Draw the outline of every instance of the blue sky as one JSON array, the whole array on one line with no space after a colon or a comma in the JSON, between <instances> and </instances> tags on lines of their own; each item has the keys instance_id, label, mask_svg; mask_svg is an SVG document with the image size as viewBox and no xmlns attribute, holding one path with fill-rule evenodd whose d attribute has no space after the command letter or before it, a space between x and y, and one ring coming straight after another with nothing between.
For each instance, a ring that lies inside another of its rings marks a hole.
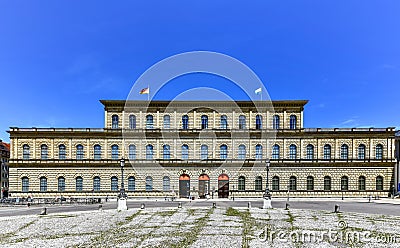
<instances>
[{"instance_id":1,"label":"blue sky","mask_svg":"<svg viewBox=\"0 0 400 248\"><path fill-rule=\"evenodd\" d=\"M140 75L157 62L175 54L198 50L213 51L229 55L241 61L253 70L263 82L272 99L310 99L305 109L305 127L400 127L397 111L400 106L397 96L400 89L400 1L254 1L250 4L239 4L233 1L200 1L192 3L188 1L118 1L118 3L107 1L0 1L0 92L2 106L0 118L0 139L10 140L6 131L10 126L27 127L102 127L104 119L102 106L98 99L126 99L131 88ZM236 99L244 99L245 95L238 89L232 88L230 82L215 75L199 74L190 74L171 81L156 95L156 99L171 99L192 87L214 87ZM136 99L147 99L138 95Z\"/></svg>"}]
</instances>

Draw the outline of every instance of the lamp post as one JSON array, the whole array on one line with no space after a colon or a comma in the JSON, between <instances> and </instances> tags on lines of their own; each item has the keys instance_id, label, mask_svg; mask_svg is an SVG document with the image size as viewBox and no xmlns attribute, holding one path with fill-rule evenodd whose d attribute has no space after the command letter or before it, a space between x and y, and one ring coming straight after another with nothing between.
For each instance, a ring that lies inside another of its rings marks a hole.
<instances>
[{"instance_id":1,"label":"lamp post","mask_svg":"<svg viewBox=\"0 0 400 248\"><path fill-rule=\"evenodd\" d=\"M120 191L118 197L118 206L117 210L127 210L127 205L126 201L127 196L125 192L124 185L124 169L125 161L123 158L120 160L121 174L121 186Z\"/></svg>"},{"instance_id":2,"label":"lamp post","mask_svg":"<svg viewBox=\"0 0 400 248\"><path fill-rule=\"evenodd\" d=\"M266 186L265 193L263 195L263 203L264 201L263 207L264 209L271 208L272 208L271 201L271 194L269 190L269 175L270 161L271 160L267 159L266 164L267 177L266 178Z\"/></svg>"}]
</instances>

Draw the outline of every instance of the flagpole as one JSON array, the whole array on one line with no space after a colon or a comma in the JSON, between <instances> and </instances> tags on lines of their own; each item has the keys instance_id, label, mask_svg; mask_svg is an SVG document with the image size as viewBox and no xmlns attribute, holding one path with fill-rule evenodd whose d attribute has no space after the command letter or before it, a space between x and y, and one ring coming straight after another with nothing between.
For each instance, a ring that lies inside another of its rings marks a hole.
<instances>
[{"instance_id":1,"label":"flagpole","mask_svg":"<svg viewBox=\"0 0 400 248\"><path fill-rule=\"evenodd\" d=\"M147 93L148 97L146 98L148 98L148 102L149 102L149 98L150 92L149 83L148 86L148 95Z\"/></svg>"},{"instance_id":2,"label":"flagpole","mask_svg":"<svg viewBox=\"0 0 400 248\"><path fill-rule=\"evenodd\" d=\"M262 101L262 90L263 92L261 85L260 87L261 91L260 93L261 103Z\"/></svg>"}]
</instances>

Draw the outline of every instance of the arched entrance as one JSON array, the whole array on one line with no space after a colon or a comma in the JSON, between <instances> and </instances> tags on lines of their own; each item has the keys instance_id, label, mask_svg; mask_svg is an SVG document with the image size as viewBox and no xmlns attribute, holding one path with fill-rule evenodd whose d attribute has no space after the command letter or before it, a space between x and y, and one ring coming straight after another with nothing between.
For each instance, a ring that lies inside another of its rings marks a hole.
<instances>
[{"instance_id":1,"label":"arched entrance","mask_svg":"<svg viewBox=\"0 0 400 248\"><path fill-rule=\"evenodd\" d=\"M210 180L209 176L205 174L201 174L199 177L199 197L203 199L206 198L206 195L209 195L210 184Z\"/></svg>"},{"instance_id":2,"label":"arched entrance","mask_svg":"<svg viewBox=\"0 0 400 248\"><path fill-rule=\"evenodd\" d=\"M224 174L221 174L218 178L218 197L221 198L228 198L229 194L229 179L228 175Z\"/></svg>"},{"instance_id":3,"label":"arched entrance","mask_svg":"<svg viewBox=\"0 0 400 248\"><path fill-rule=\"evenodd\" d=\"M182 174L179 178L179 195L181 198L185 198L189 197L190 193L190 176L186 174Z\"/></svg>"}]
</instances>

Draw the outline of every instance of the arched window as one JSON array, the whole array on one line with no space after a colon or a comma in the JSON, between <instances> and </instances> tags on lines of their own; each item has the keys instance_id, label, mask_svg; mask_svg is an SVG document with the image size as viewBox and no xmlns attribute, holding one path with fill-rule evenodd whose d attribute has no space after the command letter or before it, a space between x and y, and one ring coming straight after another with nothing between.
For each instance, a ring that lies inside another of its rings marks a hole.
<instances>
[{"instance_id":1,"label":"arched window","mask_svg":"<svg viewBox=\"0 0 400 248\"><path fill-rule=\"evenodd\" d=\"M291 176L289 180L289 190L294 191L298 190L297 189L297 178L295 176Z\"/></svg>"},{"instance_id":2,"label":"arched window","mask_svg":"<svg viewBox=\"0 0 400 248\"><path fill-rule=\"evenodd\" d=\"M76 178L76 191L82 191L83 189L83 178L79 176L77 177Z\"/></svg>"},{"instance_id":3,"label":"arched window","mask_svg":"<svg viewBox=\"0 0 400 248\"><path fill-rule=\"evenodd\" d=\"M314 190L314 177L312 176L308 176L307 179L307 190Z\"/></svg>"},{"instance_id":4,"label":"arched window","mask_svg":"<svg viewBox=\"0 0 400 248\"><path fill-rule=\"evenodd\" d=\"M348 158L348 145L344 144L341 146L340 158L343 159L347 160Z\"/></svg>"},{"instance_id":5,"label":"arched window","mask_svg":"<svg viewBox=\"0 0 400 248\"><path fill-rule=\"evenodd\" d=\"M222 115L220 118L220 128L223 129L227 129L228 127L227 117L226 115Z\"/></svg>"},{"instance_id":6,"label":"arched window","mask_svg":"<svg viewBox=\"0 0 400 248\"><path fill-rule=\"evenodd\" d=\"M365 176L360 176L358 180L358 189L361 190L366 190L366 180Z\"/></svg>"},{"instance_id":7,"label":"arched window","mask_svg":"<svg viewBox=\"0 0 400 248\"><path fill-rule=\"evenodd\" d=\"M58 146L59 150L59 159L62 160L66 159L66 146L63 144L61 144Z\"/></svg>"},{"instance_id":8,"label":"arched window","mask_svg":"<svg viewBox=\"0 0 400 248\"><path fill-rule=\"evenodd\" d=\"M220 159L227 159L228 152L227 149L227 145L224 144L220 146Z\"/></svg>"},{"instance_id":9,"label":"arched window","mask_svg":"<svg viewBox=\"0 0 400 248\"><path fill-rule=\"evenodd\" d=\"M42 160L46 160L48 157L48 149L47 145L43 144L41 146L41 158Z\"/></svg>"},{"instance_id":10,"label":"arched window","mask_svg":"<svg viewBox=\"0 0 400 248\"><path fill-rule=\"evenodd\" d=\"M238 150L238 159L246 159L246 146L244 144L240 144L242 145L239 145Z\"/></svg>"},{"instance_id":11,"label":"arched window","mask_svg":"<svg viewBox=\"0 0 400 248\"><path fill-rule=\"evenodd\" d=\"M208 127L208 116L206 115L202 115L201 118L201 129L207 129Z\"/></svg>"},{"instance_id":12,"label":"arched window","mask_svg":"<svg viewBox=\"0 0 400 248\"><path fill-rule=\"evenodd\" d=\"M146 176L145 183L145 187L146 191L152 191L153 189L153 181L152 177L148 176L147 178Z\"/></svg>"},{"instance_id":13,"label":"arched window","mask_svg":"<svg viewBox=\"0 0 400 248\"><path fill-rule=\"evenodd\" d=\"M164 115L163 120L163 125L164 129L170 129L170 115Z\"/></svg>"},{"instance_id":14,"label":"arched window","mask_svg":"<svg viewBox=\"0 0 400 248\"><path fill-rule=\"evenodd\" d=\"M135 177L131 176L128 178L128 191L135 191Z\"/></svg>"},{"instance_id":15,"label":"arched window","mask_svg":"<svg viewBox=\"0 0 400 248\"><path fill-rule=\"evenodd\" d=\"M182 129L188 129L189 127L189 119L188 115L183 115L182 118Z\"/></svg>"},{"instance_id":16,"label":"arched window","mask_svg":"<svg viewBox=\"0 0 400 248\"><path fill-rule=\"evenodd\" d=\"M383 190L383 184L384 180L383 182L383 177L381 176L377 176L376 179L376 190Z\"/></svg>"},{"instance_id":17,"label":"arched window","mask_svg":"<svg viewBox=\"0 0 400 248\"><path fill-rule=\"evenodd\" d=\"M262 129L262 116L260 115L256 115L256 129Z\"/></svg>"},{"instance_id":18,"label":"arched window","mask_svg":"<svg viewBox=\"0 0 400 248\"><path fill-rule=\"evenodd\" d=\"M201 145L201 159L203 160L208 159L208 146L206 145Z\"/></svg>"},{"instance_id":19,"label":"arched window","mask_svg":"<svg viewBox=\"0 0 400 248\"><path fill-rule=\"evenodd\" d=\"M289 147L289 159L295 160L297 157L297 146L293 144L292 143Z\"/></svg>"},{"instance_id":20,"label":"arched window","mask_svg":"<svg viewBox=\"0 0 400 248\"><path fill-rule=\"evenodd\" d=\"M376 151L375 155L376 153L375 158L377 159L381 159L379 160L383 159L383 146L381 144L377 144L379 145L376 145Z\"/></svg>"},{"instance_id":21,"label":"arched window","mask_svg":"<svg viewBox=\"0 0 400 248\"><path fill-rule=\"evenodd\" d=\"M163 159L169 160L170 158L170 146L168 145L163 145Z\"/></svg>"},{"instance_id":22,"label":"arched window","mask_svg":"<svg viewBox=\"0 0 400 248\"><path fill-rule=\"evenodd\" d=\"M153 116L151 115L147 115L146 118L146 129L153 129L154 125L153 127Z\"/></svg>"},{"instance_id":23,"label":"arched window","mask_svg":"<svg viewBox=\"0 0 400 248\"><path fill-rule=\"evenodd\" d=\"M96 191L100 191L100 177L97 176L93 178L93 190Z\"/></svg>"},{"instance_id":24,"label":"arched window","mask_svg":"<svg viewBox=\"0 0 400 248\"><path fill-rule=\"evenodd\" d=\"M255 190L258 191L262 191L262 178L261 176L257 176L255 180Z\"/></svg>"},{"instance_id":25,"label":"arched window","mask_svg":"<svg viewBox=\"0 0 400 248\"><path fill-rule=\"evenodd\" d=\"M348 177L346 176L342 176L341 179L341 190L348 190Z\"/></svg>"},{"instance_id":26,"label":"arched window","mask_svg":"<svg viewBox=\"0 0 400 248\"><path fill-rule=\"evenodd\" d=\"M154 154L153 150L153 146L150 144L149 143L146 147L146 159L148 160L152 160L153 158L153 152Z\"/></svg>"},{"instance_id":27,"label":"arched window","mask_svg":"<svg viewBox=\"0 0 400 248\"><path fill-rule=\"evenodd\" d=\"M244 176L240 176L238 179L238 190L240 191L244 191L245 189L245 178Z\"/></svg>"},{"instance_id":28,"label":"arched window","mask_svg":"<svg viewBox=\"0 0 400 248\"><path fill-rule=\"evenodd\" d=\"M170 191L170 178L168 176L164 176L163 179L163 191Z\"/></svg>"},{"instance_id":29,"label":"arched window","mask_svg":"<svg viewBox=\"0 0 400 248\"><path fill-rule=\"evenodd\" d=\"M95 144L97 145L94 145L94 159L97 160L101 160L101 146L99 144Z\"/></svg>"},{"instance_id":30,"label":"arched window","mask_svg":"<svg viewBox=\"0 0 400 248\"><path fill-rule=\"evenodd\" d=\"M239 129L246 129L246 117L244 115L240 115L239 118Z\"/></svg>"},{"instance_id":31,"label":"arched window","mask_svg":"<svg viewBox=\"0 0 400 248\"><path fill-rule=\"evenodd\" d=\"M29 145L25 144L23 146L23 159L25 160L29 160L30 158L30 149Z\"/></svg>"},{"instance_id":32,"label":"arched window","mask_svg":"<svg viewBox=\"0 0 400 248\"><path fill-rule=\"evenodd\" d=\"M262 159L263 148L261 144L257 144L255 148L255 159L259 160Z\"/></svg>"},{"instance_id":33,"label":"arched window","mask_svg":"<svg viewBox=\"0 0 400 248\"><path fill-rule=\"evenodd\" d=\"M118 129L119 127L119 119L118 115L112 115L112 129Z\"/></svg>"},{"instance_id":34,"label":"arched window","mask_svg":"<svg viewBox=\"0 0 400 248\"><path fill-rule=\"evenodd\" d=\"M290 118L290 129L296 129L297 119L296 115L291 115Z\"/></svg>"},{"instance_id":35,"label":"arched window","mask_svg":"<svg viewBox=\"0 0 400 248\"><path fill-rule=\"evenodd\" d=\"M273 118L273 129L280 129L280 117L278 115L274 115Z\"/></svg>"},{"instance_id":36,"label":"arched window","mask_svg":"<svg viewBox=\"0 0 400 248\"><path fill-rule=\"evenodd\" d=\"M40 178L40 192L46 192L47 190L47 178L43 176L43 177Z\"/></svg>"},{"instance_id":37,"label":"arched window","mask_svg":"<svg viewBox=\"0 0 400 248\"><path fill-rule=\"evenodd\" d=\"M272 190L274 191L278 191L279 189L279 178L278 176L274 176L272 179Z\"/></svg>"},{"instance_id":38,"label":"arched window","mask_svg":"<svg viewBox=\"0 0 400 248\"><path fill-rule=\"evenodd\" d=\"M113 156L111 156L113 160L118 160L119 154L119 146L115 144L111 146L112 153L111 155Z\"/></svg>"},{"instance_id":39,"label":"arched window","mask_svg":"<svg viewBox=\"0 0 400 248\"><path fill-rule=\"evenodd\" d=\"M360 144L358 148L358 159L363 160L365 159L365 154L366 146L364 144Z\"/></svg>"},{"instance_id":40,"label":"arched window","mask_svg":"<svg viewBox=\"0 0 400 248\"><path fill-rule=\"evenodd\" d=\"M273 147L272 152L272 159L279 159L280 157L280 149L279 145L275 144Z\"/></svg>"},{"instance_id":41,"label":"arched window","mask_svg":"<svg viewBox=\"0 0 400 248\"><path fill-rule=\"evenodd\" d=\"M325 144L323 150L323 159L331 159L331 146L329 144Z\"/></svg>"},{"instance_id":42,"label":"arched window","mask_svg":"<svg viewBox=\"0 0 400 248\"><path fill-rule=\"evenodd\" d=\"M82 160L84 156L84 150L83 145L79 144L76 147L76 159L78 160Z\"/></svg>"},{"instance_id":43,"label":"arched window","mask_svg":"<svg viewBox=\"0 0 400 248\"><path fill-rule=\"evenodd\" d=\"M330 191L331 189L331 177L329 176L325 176L324 179L324 190L326 191Z\"/></svg>"},{"instance_id":44,"label":"arched window","mask_svg":"<svg viewBox=\"0 0 400 248\"><path fill-rule=\"evenodd\" d=\"M134 115L130 115L129 118L129 128L132 129L136 129L136 116Z\"/></svg>"},{"instance_id":45,"label":"arched window","mask_svg":"<svg viewBox=\"0 0 400 248\"><path fill-rule=\"evenodd\" d=\"M312 160L313 158L314 160L314 146L311 144L310 144L306 146L306 159Z\"/></svg>"},{"instance_id":46,"label":"arched window","mask_svg":"<svg viewBox=\"0 0 400 248\"><path fill-rule=\"evenodd\" d=\"M130 144L132 145L129 145L128 149L129 151L128 150L129 154L129 159L132 160L136 159L136 146L134 144Z\"/></svg>"},{"instance_id":47,"label":"arched window","mask_svg":"<svg viewBox=\"0 0 400 248\"><path fill-rule=\"evenodd\" d=\"M28 177L24 177L20 180L22 180L22 192L29 192L29 181Z\"/></svg>"},{"instance_id":48,"label":"arched window","mask_svg":"<svg viewBox=\"0 0 400 248\"><path fill-rule=\"evenodd\" d=\"M61 192L65 191L65 178L61 176L61 177L58 178L58 191Z\"/></svg>"},{"instance_id":49,"label":"arched window","mask_svg":"<svg viewBox=\"0 0 400 248\"><path fill-rule=\"evenodd\" d=\"M112 176L114 177L111 177L111 191L118 191L118 178L116 176Z\"/></svg>"},{"instance_id":50,"label":"arched window","mask_svg":"<svg viewBox=\"0 0 400 248\"><path fill-rule=\"evenodd\" d=\"M189 149L188 145L184 144L185 145L182 145L181 149L182 149L181 153L182 152L181 156L182 154L182 160L188 160L189 158Z\"/></svg>"}]
</instances>

